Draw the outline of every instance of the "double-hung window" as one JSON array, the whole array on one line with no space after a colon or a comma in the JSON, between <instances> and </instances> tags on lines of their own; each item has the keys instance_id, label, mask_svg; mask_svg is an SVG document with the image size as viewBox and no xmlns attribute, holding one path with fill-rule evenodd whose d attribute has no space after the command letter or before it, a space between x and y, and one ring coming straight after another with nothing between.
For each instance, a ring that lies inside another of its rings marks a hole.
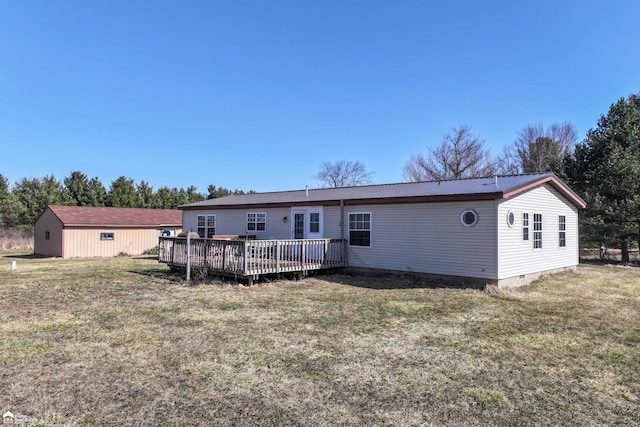
<instances>
[{"instance_id":1,"label":"double-hung window","mask_svg":"<svg viewBox=\"0 0 640 427\"><path fill-rule=\"evenodd\" d=\"M262 212L248 212L247 215L247 231L266 231L266 213Z\"/></svg>"},{"instance_id":2,"label":"double-hung window","mask_svg":"<svg viewBox=\"0 0 640 427\"><path fill-rule=\"evenodd\" d=\"M211 238L215 235L216 219L215 215L198 215L197 220L198 232L199 238Z\"/></svg>"},{"instance_id":3,"label":"double-hung window","mask_svg":"<svg viewBox=\"0 0 640 427\"><path fill-rule=\"evenodd\" d=\"M533 238L534 248L542 248L542 214L538 214L534 213L533 216L533 227L534 231L533 234Z\"/></svg>"},{"instance_id":4,"label":"double-hung window","mask_svg":"<svg viewBox=\"0 0 640 427\"><path fill-rule=\"evenodd\" d=\"M371 246L371 213L349 213L349 246Z\"/></svg>"},{"instance_id":5,"label":"double-hung window","mask_svg":"<svg viewBox=\"0 0 640 427\"><path fill-rule=\"evenodd\" d=\"M562 215L561 215L557 218L559 218L558 222L559 238L559 247L566 247L566 216Z\"/></svg>"},{"instance_id":6,"label":"double-hung window","mask_svg":"<svg viewBox=\"0 0 640 427\"><path fill-rule=\"evenodd\" d=\"M309 216L309 232L312 233L319 233L320 231L320 213L318 212L311 212Z\"/></svg>"},{"instance_id":7,"label":"double-hung window","mask_svg":"<svg viewBox=\"0 0 640 427\"><path fill-rule=\"evenodd\" d=\"M523 213L523 240L528 242L529 238L529 214L527 213Z\"/></svg>"}]
</instances>

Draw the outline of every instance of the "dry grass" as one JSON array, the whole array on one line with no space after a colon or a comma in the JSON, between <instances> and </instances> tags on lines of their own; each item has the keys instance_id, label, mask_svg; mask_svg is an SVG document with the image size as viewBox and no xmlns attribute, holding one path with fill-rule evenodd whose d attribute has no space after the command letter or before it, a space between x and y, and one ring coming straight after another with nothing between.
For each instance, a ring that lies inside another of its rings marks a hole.
<instances>
[{"instance_id":1,"label":"dry grass","mask_svg":"<svg viewBox=\"0 0 640 427\"><path fill-rule=\"evenodd\" d=\"M33 250L34 242L33 234L17 228L8 228L0 227L0 251L27 250Z\"/></svg>"},{"instance_id":2,"label":"dry grass","mask_svg":"<svg viewBox=\"0 0 640 427\"><path fill-rule=\"evenodd\" d=\"M0 257L0 409L36 418L40 424L115 425L634 425L640 424L640 273L637 269L583 266L575 273L551 276L518 291L493 295L472 289L423 288L404 280L327 276L296 282L280 281L248 287L217 283L187 286L152 259L122 257L103 260L40 259L7 253ZM18 270L9 271L11 260L17 260Z\"/></svg>"}]
</instances>

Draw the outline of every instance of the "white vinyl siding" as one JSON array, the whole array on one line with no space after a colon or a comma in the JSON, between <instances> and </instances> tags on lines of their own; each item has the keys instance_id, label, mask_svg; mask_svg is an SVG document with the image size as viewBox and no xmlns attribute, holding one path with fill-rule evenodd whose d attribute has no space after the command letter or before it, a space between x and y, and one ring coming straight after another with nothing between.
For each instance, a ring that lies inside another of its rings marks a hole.
<instances>
[{"instance_id":1,"label":"white vinyl siding","mask_svg":"<svg viewBox=\"0 0 640 427\"><path fill-rule=\"evenodd\" d=\"M290 230L291 226L291 209L287 207L282 208L276 208L264 209L260 211L266 213L265 226L265 230L247 230L247 209L227 209L195 211L183 211L183 229L186 231L197 231L197 217L203 215L214 215L216 219L215 235L254 235L259 239L287 239L291 238Z\"/></svg>"},{"instance_id":2,"label":"white vinyl siding","mask_svg":"<svg viewBox=\"0 0 640 427\"><path fill-rule=\"evenodd\" d=\"M499 204L498 215L504 219L509 211L515 212L516 224L512 227L508 227L505 221L499 221L498 237L500 242L498 258L498 278L502 279L578 265L578 217L577 208L550 186L545 184L525 192ZM539 232L542 244L541 248L534 248L534 214L541 214L541 224L542 228ZM565 216L565 231L566 247L560 247L558 227L558 215ZM529 240L524 240L523 231L526 227L524 223L525 217L522 213L528 213L529 223Z\"/></svg>"},{"instance_id":3,"label":"white vinyl siding","mask_svg":"<svg viewBox=\"0 0 640 427\"><path fill-rule=\"evenodd\" d=\"M367 205L345 208L345 238L348 238L348 227L349 213L364 212L371 212L372 224L371 235L372 247L349 246L348 256L349 265L355 267L473 277L478 278L494 278L496 274L496 222L494 201L474 201L472 202L451 202L404 204ZM472 208L477 214L477 223L472 227L465 227L460 220L462 213ZM324 236L335 238L340 237L339 228L331 231L332 235ZM324 222L328 222L328 212Z\"/></svg>"},{"instance_id":4,"label":"white vinyl siding","mask_svg":"<svg viewBox=\"0 0 640 427\"><path fill-rule=\"evenodd\" d=\"M416 272L482 278L496 278L496 207L494 201L474 201L470 202L454 202L349 206L344 207L344 221L342 234L340 227L342 209L338 206L323 207L321 219L321 228L324 238L340 238L349 239L349 213L371 213L371 246L348 246L349 266L386 270ZM183 211L183 226L186 231L195 227L197 214L216 214L217 234L226 235L244 234L246 226L246 210L234 209L221 209L206 211ZM256 233L259 239L291 239L292 209L283 207L266 209L268 233ZM465 227L460 220L462 213L471 208L477 213L477 223L472 227ZM312 212L313 207L295 207Z\"/></svg>"}]
</instances>

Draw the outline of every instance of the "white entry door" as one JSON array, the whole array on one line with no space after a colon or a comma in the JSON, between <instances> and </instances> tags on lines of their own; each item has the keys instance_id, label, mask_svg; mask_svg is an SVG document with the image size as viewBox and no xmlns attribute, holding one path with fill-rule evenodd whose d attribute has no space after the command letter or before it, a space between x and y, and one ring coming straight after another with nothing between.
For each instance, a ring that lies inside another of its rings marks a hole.
<instances>
[{"instance_id":1,"label":"white entry door","mask_svg":"<svg viewBox=\"0 0 640 427\"><path fill-rule=\"evenodd\" d=\"M292 210L291 216L292 218L292 228L291 230L292 238L297 239L322 238L323 233L322 232L323 227L322 218L322 207L317 208L312 208Z\"/></svg>"}]
</instances>

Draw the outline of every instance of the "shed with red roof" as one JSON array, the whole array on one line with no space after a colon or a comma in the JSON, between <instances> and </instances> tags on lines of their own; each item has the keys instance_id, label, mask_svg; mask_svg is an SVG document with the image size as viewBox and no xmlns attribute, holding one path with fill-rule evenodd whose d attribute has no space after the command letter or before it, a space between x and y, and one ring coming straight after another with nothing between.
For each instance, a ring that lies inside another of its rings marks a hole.
<instances>
[{"instance_id":1,"label":"shed with red roof","mask_svg":"<svg viewBox=\"0 0 640 427\"><path fill-rule=\"evenodd\" d=\"M138 255L158 245L158 236L163 233L167 235L175 235L182 230L182 215L180 210L158 209L69 206L61 206L53 205L48 207L36 221L34 239L34 254L66 258L103 257L115 256L119 254Z\"/></svg>"}]
</instances>

